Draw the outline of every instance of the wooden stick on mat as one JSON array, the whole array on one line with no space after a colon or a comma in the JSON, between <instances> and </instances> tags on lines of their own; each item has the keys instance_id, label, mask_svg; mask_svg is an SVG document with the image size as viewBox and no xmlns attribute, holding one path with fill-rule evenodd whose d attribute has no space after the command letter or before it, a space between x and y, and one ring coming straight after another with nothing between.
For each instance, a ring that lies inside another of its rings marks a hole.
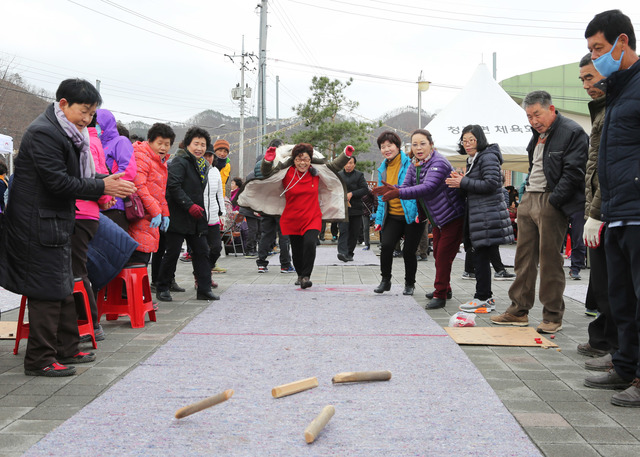
<instances>
[{"instance_id":1,"label":"wooden stick on mat","mask_svg":"<svg viewBox=\"0 0 640 457\"><path fill-rule=\"evenodd\" d=\"M221 393L211 397L209 397L200 401L182 408L178 410L175 414L175 419L180 419L196 413L203 410L223 402L229 399L234 393L234 389L228 389Z\"/></svg>"},{"instance_id":2,"label":"wooden stick on mat","mask_svg":"<svg viewBox=\"0 0 640 457\"><path fill-rule=\"evenodd\" d=\"M297 393L306 390L319 386L317 377L309 378L274 387L272 390L272 396L275 398L279 398Z\"/></svg>"},{"instance_id":3,"label":"wooden stick on mat","mask_svg":"<svg viewBox=\"0 0 640 457\"><path fill-rule=\"evenodd\" d=\"M358 382L365 381L385 381L391 379L392 375L390 371L369 371L365 372L346 372L340 373L336 375L332 378L332 383Z\"/></svg>"},{"instance_id":4,"label":"wooden stick on mat","mask_svg":"<svg viewBox=\"0 0 640 457\"><path fill-rule=\"evenodd\" d=\"M320 414L313 420L305 430L304 433L305 440L308 445L314 442L319 434L333 416L335 413L335 409L333 405L329 405L324 407Z\"/></svg>"}]
</instances>

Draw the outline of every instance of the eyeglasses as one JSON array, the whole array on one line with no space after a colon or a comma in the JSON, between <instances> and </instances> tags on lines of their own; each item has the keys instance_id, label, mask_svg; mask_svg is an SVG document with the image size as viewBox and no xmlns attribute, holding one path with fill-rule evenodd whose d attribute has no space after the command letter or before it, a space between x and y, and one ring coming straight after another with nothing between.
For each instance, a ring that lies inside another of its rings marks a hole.
<instances>
[{"instance_id":1,"label":"eyeglasses","mask_svg":"<svg viewBox=\"0 0 640 457\"><path fill-rule=\"evenodd\" d=\"M311 159L309 158L303 158L299 156L294 159L294 162L301 163L310 163L311 161Z\"/></svg>"},{"instance_id":2,"label":"eyeglasses","mask_svg":"<svg viewBox=\"0 0 640 457\"><path fill-rule=\"evenodd\" d=\"M465 139L461 140L459 144L461 145L468 144L473 144L477 143L477 139L473 138L471 139Z\"/></svg>"}]
</instances>

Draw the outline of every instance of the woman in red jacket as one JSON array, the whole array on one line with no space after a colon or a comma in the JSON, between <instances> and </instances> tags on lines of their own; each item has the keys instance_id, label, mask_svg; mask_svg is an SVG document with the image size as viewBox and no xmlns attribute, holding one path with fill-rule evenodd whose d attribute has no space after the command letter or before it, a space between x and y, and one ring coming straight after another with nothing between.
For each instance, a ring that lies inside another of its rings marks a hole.
<instances>
[{"instance_id":1,"label":"woman in red jacket","mask_svg":"<svg viewBox=\"0 0 640 457\"><path fill-rule=\"evenodd\" d=\"M147 141L134 143L133 147L137 166L137 172L134 181L145 211L144 217L136 221L130 222L128 233L139 245L130 258L130 263L141 263L148 264L152 253L157 251L160 237L159 230L166 231L170 222L168 205L165 197L168 173L166 162L169 157L168 153L175 139L175 133L169 125L156 123L148 130Z\"/></svg>"}]
</instances>

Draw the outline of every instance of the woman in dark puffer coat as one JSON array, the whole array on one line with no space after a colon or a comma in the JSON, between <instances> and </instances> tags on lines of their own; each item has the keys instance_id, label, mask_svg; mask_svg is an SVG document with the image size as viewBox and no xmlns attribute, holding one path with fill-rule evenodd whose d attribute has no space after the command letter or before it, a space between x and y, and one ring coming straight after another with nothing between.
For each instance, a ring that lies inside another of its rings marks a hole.
<instances>
[{"instance_id":1,"label":"woman in dark puffer coat","mask_svg":"<svg viewBox=\"0 0 640 457\"><path fill-rule=\"evenodd\" d=\"M462 188L466 192L467 200L464 233L465 250L474 252L475 263L476 289L474 299L460 306L461 311L474 312L480 310L488 312L495 310L495 302L492 297L491 284L491 270L490 259L492 250L498 249L499 245L511 243L514 239L509 214L502 190L501 165L503 161L498 144L489 144L480 125L467 125L462 131L459 149L460 154L469 154L466 174L454 172L446 181L451 188Z\"/></svg>"}]
</instances>

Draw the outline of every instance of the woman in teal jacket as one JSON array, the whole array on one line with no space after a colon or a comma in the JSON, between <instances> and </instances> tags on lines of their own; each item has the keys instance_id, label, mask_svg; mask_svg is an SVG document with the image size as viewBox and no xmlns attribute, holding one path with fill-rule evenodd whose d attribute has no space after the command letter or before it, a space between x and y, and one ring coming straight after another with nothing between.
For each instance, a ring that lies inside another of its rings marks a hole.
<instances>
[{"instance_id":1,"label":"woman in teal jacket","mask_svg":"<svg viewBox=\"0 0 640 457\"><path fill-rule=\"evenodd\" d=\"M413 295L417 267L416 250L425 227L425 223L416 222L418 213L416 200L402 200L395 198L385 203L379 195L376 219L376 230L381 230L381 248L380 263L382 280L379 286L373 290L376 294L391 290L391 277L394 249L398 241L404 236L403 256L405 267L405 282L404 295ZM385 182L392 185L402 185L408 169L412 161L401 149L401 139L395 132L385 131L378 137L377 142L384 159L378 170L378 185L382 186Z\"/></svg>"}]
</instances>

